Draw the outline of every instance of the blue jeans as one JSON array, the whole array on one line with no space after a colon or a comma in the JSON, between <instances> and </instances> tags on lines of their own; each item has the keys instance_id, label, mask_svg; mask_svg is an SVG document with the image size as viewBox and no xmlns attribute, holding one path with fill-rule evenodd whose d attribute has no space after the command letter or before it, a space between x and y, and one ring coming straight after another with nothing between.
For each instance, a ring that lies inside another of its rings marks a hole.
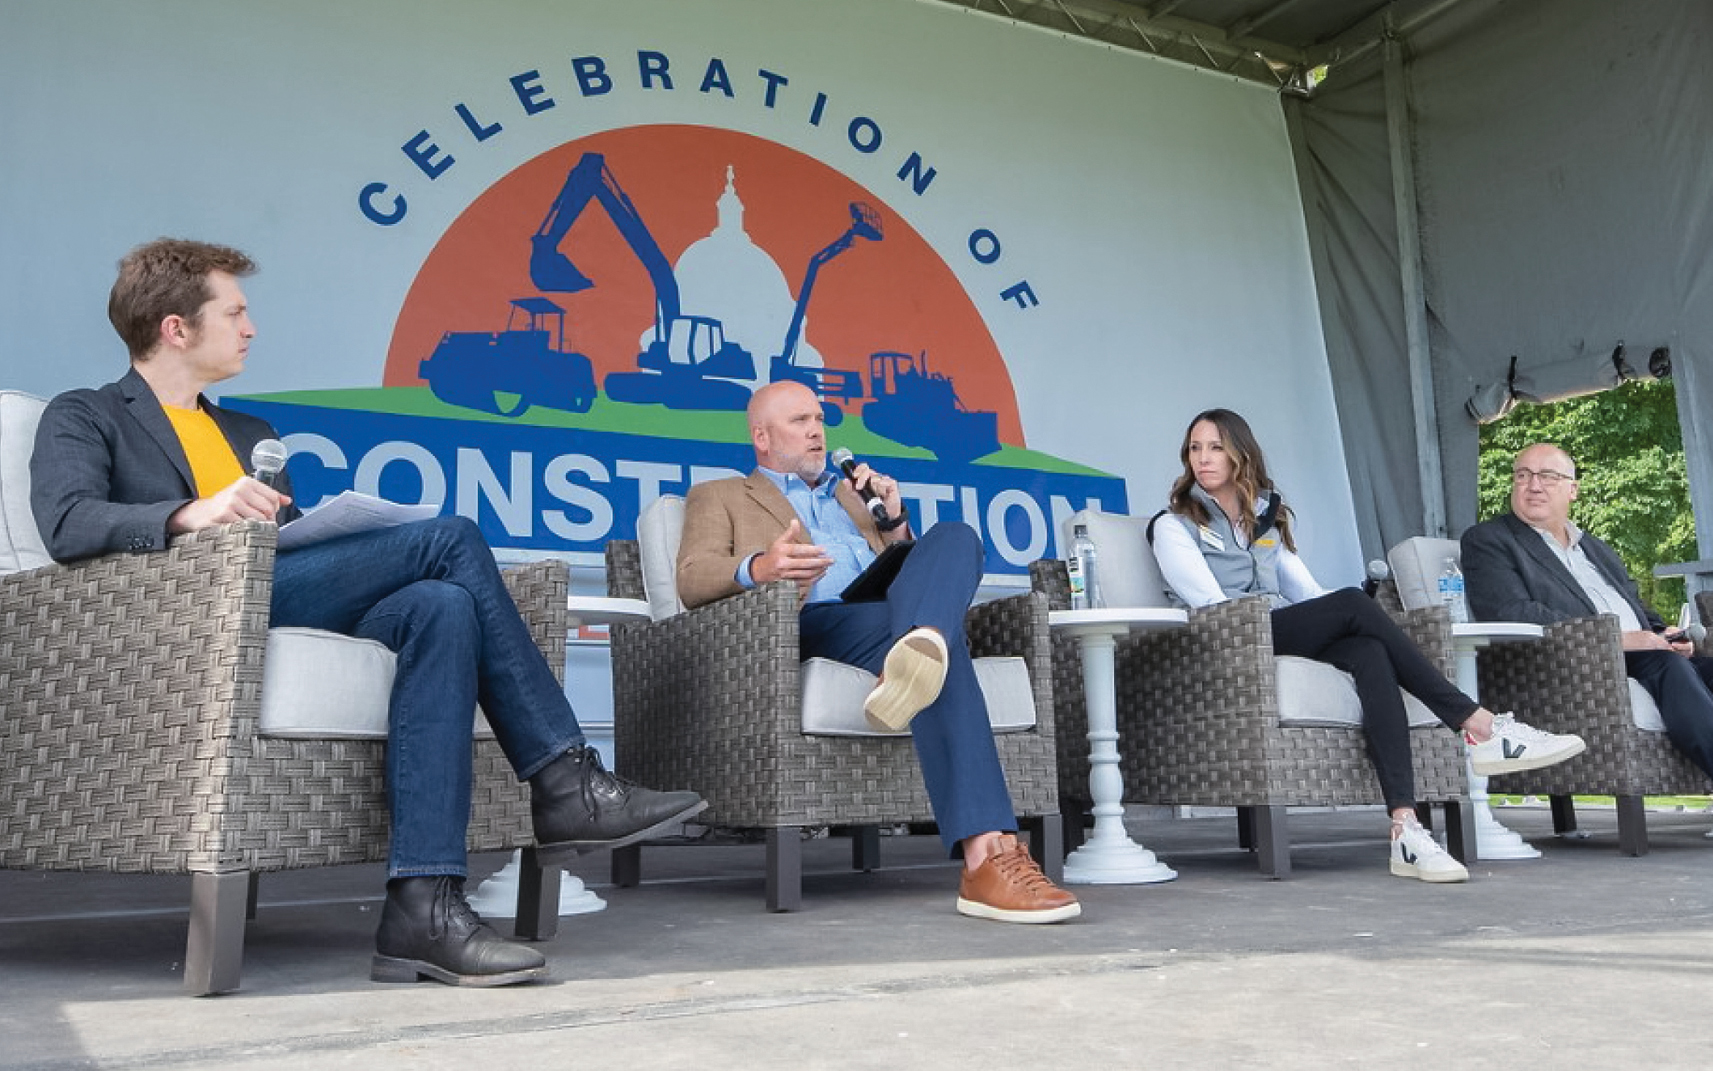
<instances>
[{"instance_id":1,"label":"blue jeans","mask_svg":"<svg viewBox=\"0 0 1713 1071\"><path fill-rule=\"evenodd\" d=\"M391 823L389 877L467 874L466 843L472 788L471 738L475 706L479 701L500 744L520 780L528 778L585 739L561 686L535 644L501 580L493 555L475 524L463 517L444 517L343 538L282 553L276 559L271 618L273 626L316 628L380 642L397 654L397 669L389 706L387 784Z\"/></svg>"},{"instance_id":2,"label":"blue jeans","mask_svg":"<svg viewBox=\"0 0 1713 1071\"><path fill-rule=\"evenodd\" d=\"M946 679L939 697L911 721L911 731L923 777L944 845L956 855L960 840L989 831L1015 831L1017 822L964 632L964 620L981 580L983 553L980 537L966 523L942 522L927 530L917 541L882 601L856 603L820 602L805 605L800 618L800 652L803 657L824 657L879 674L892 645L913 627L924 626L939 630L950 653Z\"/></svg>"}]
</instances>

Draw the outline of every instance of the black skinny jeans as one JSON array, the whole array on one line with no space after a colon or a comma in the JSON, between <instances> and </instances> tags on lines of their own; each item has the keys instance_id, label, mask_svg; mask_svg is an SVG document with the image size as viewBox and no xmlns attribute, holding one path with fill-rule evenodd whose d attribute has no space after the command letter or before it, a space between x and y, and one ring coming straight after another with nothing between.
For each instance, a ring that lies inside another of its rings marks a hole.
<instances>
[{"instance_id":1,"label":"black skinny jeans","mask_svg":"<svg viewBox=\"0 0 1713 1071\"><path fill-rule=\"evenodd\" d=\"M1414 696L1451 729L1457 730L1480 705L1453 686L1374 600L1357 589L1347 588L1272 611L1271 620L1275 654L1310 658L1352 674L1359 698L1367 750L1389 810L1416 805L1408 722L1400 687Z\"/></svg>"}]
</instances>

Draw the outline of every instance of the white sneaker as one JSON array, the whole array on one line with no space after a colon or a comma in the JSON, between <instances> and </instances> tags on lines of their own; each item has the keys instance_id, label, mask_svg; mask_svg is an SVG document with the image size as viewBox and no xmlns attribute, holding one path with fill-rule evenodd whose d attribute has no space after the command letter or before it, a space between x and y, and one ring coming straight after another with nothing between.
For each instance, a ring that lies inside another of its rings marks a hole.
<instances>
[{"instance_id":1,"label":"white sneaker","mask_svg":"<svg viewBox=\"0 0 1713 1071\"><path fill-rule=\"evenodd\" d=\"M1575 734L1556 734L1539 730L1517 721L1511 713L1501 713L1494 716L1492 738L1482 743L1470 742L1472 767L1477 775L1486 776L1537 769L1564 761L1582 753L1587 748L1584 740Z\"/></svg>"},{"instance_id":2,"label":"white sneaker","mask_svg":"<svg viewBox=\"0 0 1713 1071\"><path fill-rule=\"evenodd\" d=\"M1469 877L1467 869L1453 857L1424 829L1414 819L1406 822L1394 822L1394 827L1400 830L1400 835L1391 841L1390 856L1390 871L1394 876L1414 878L1431 883L1447 883L1466 882Z\"/></svg>"},{"instance_id":3,"label":"white sneaker","mask_svg":"<svg viewBox=\"0 0 1713 1071\"><path fill-rule=\"evenodd\" d=\"M864 709L870 726L882 731L899 732L907 729L913 717L938 697L947 674L948 648L938 631L929 628L916 628L897 640L886 657L879 683L865 700Z\"/></svg>"}]
</instances>

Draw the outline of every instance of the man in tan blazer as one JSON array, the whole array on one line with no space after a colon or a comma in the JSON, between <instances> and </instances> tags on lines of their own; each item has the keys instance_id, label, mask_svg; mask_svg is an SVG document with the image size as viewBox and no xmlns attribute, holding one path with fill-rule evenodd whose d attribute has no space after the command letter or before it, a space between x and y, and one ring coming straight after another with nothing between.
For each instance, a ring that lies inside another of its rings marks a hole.
<instances>
[{"instance_id":1,"label":"man in tan blazer","mask_svg":"<svg viewBox=\"0 0 1713 1071\"><path fill-rule=\"evenodd\" d=\"M677 567L678 592L687 606L699 606L771 581L794 581L804 597L799 633L802 657L825 657L876 672L881 678L864 709L877 728L910 728L940 831L949 851L965 861L956 909L967 915L1010 922L1045 923L1076 917L1081 907L1074 896L1050 883L1015 837L1016 821L963 630L963 621L980 582L984 554L979 536L966 524L942 521L918 538L882 599L846 603L839 596L885 546L911 537L897 481L858 464L847 481L828 471L821 402L807 386L784 380L756 391L747 412L758 468L748 476L701 483L689 491ZM863 490L882 506L879 518L864 505Z\"/></svg>"}]
</instances>

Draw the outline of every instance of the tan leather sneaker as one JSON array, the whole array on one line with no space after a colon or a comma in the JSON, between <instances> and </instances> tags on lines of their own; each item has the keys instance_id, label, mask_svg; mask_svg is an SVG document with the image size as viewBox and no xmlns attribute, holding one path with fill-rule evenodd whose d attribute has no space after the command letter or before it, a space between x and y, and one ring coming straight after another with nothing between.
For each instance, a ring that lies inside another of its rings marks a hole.
<instances>
[{"instance_id":1,"label":"tan leather sneaker","mask_svg":"<svg viewBox=\"0 0 1713 1071\"><path fill-rule=\"evenodd\" d=\"M1050 882L1023 846L1013 835L1000 837L993 854L974 870L964 869L957 906L958 912L969 916L1007 922L1031 924L1053 923L1077 917L1081 910L1077 897Z\"/></svg>"}]
</instances>

